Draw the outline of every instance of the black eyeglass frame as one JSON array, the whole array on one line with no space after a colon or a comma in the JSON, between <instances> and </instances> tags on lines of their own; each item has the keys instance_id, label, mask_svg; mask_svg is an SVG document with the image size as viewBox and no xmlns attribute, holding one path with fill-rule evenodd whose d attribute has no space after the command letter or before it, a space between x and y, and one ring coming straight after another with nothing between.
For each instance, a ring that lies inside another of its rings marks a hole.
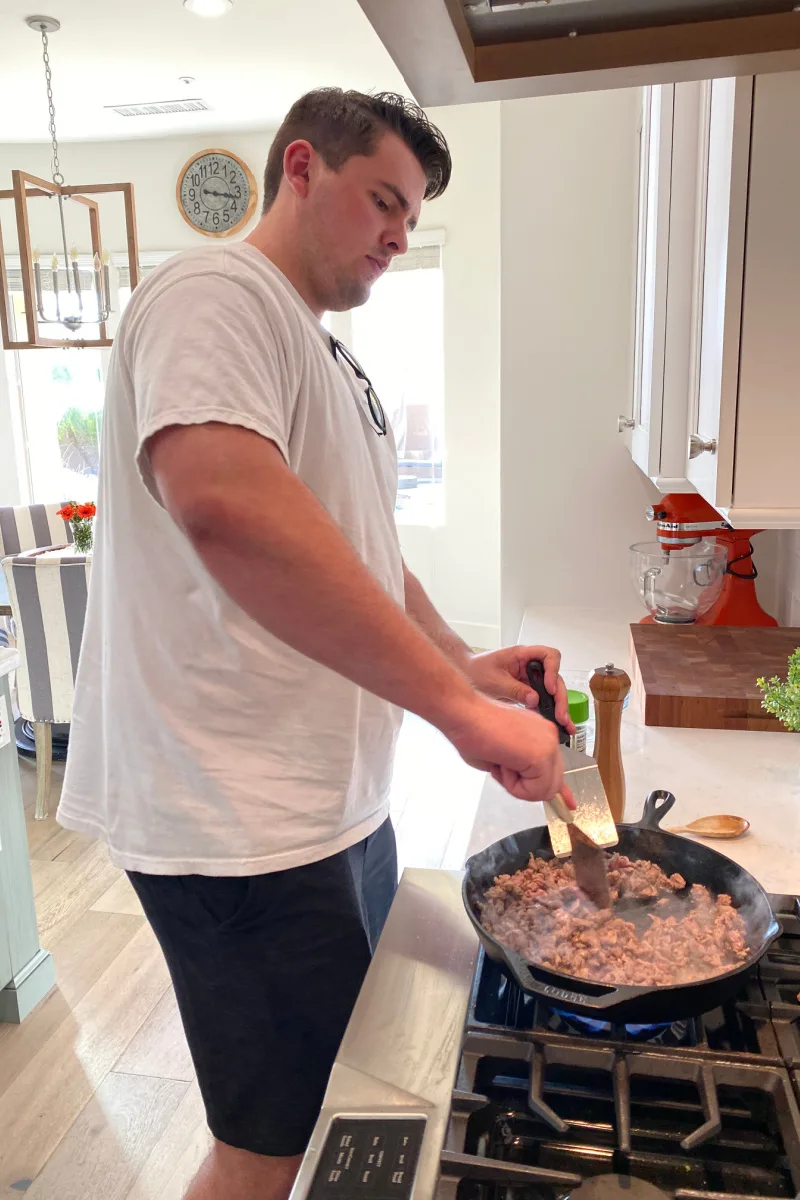
<instances>
[{"instance_id":1,"label":"black eyeglass frame","mask_svg":"<svg viewBox=\"0 0 800 1200\"><path fill-rule=\"evenodd\" d=\"M335 360L345 362L351 369L359 380L366 383L366 398L372 427L379 436L386 436L388 425L384 409L371 382L361 366L350 350L334 335L330 333L329 338L331 351Z\"/></svg>"}]
</instances>

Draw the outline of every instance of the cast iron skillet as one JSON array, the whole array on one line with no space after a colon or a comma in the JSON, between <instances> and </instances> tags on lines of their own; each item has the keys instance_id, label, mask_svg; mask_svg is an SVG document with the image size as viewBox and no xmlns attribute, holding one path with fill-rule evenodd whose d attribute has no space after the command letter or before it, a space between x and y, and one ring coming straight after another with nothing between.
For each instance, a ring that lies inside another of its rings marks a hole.
<instances>
[{"instance_id":1,"label":"cast iron skillet","mask_svg":"<svg viewBox=\"0 0 800 1200\"><path fill-rule=\"evenodd\" d=\"M751 953L741 965L708 980L666 987L624 986L592 983L525 962L518 953L505 947L481 926L479 902L498 874L512 873L526 866L530 856L553 858L547 826L520 832L493 844L467 861L462 890L465 906L487 955L499 964L523 990L567 1011L616 1023L673 1021L707 1012L732 997L781 931L763 888L746 870L713 849L659 829L660 822L676 801L674 795L664 790L653 792L646 798L642 820L634 825L620 825L618 851L634 860L647 859L657 863L668 876L678 871L689 884L702 883L715 894L728 893L747 924Z\"/></svg>"}]
</instances>

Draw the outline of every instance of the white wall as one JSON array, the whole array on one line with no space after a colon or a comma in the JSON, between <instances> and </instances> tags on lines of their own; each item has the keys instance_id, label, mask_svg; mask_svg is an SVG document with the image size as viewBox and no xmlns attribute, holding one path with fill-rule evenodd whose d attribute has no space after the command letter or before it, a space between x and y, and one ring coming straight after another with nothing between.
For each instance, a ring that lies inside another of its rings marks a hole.
<instances>
[{"instance_id":1,"label":"white wall","mask_svg":"<svg viewBox=\"0 0 800 1200\"><path fill-rule=\"evenodd\" d=\"M632 368L639 93L632 90L503 102L501 118L502 187L501 208L501 360L502 630L504 639L516 637L523 608L531 603L611 606L631 600L628 544L653 537L643 512L656 494L630 459L617 432L617 415L627 410Z\"/></svg>"},{"instance_id":2,"label":"white wall","mask_svg":"<svg viewBox=\"0 0 800 1200\"><path fill-rule=\"evenodd\" d=\"M759 578L756 585L760 602L782 625L800 627L800 530L764 531L754 539L754 561L759 572Z\"/></svg>"},{"instance_id":3,"label":"white wall","mask_svg":"<svg viewBox=\"0 0 800 1200\"><path fill-rule=\"evenodd\" d=\"M61 149L61 165L68 182L83 183L134 182L139 249L149 251L185 249L210 241L192 228L180 216L175 197L176 180L181 169L192 155L209 146L220 144L208 136L79 143L67 143ZM50 178L49 147L44 144L0 144L0 188L11 187L11 168L21 168L46 178ZM222 144L245 160L260 184L271 134L261 133L223 136ZM111 195L107 201L100 200L103 241L113 251L125 250L124 215L121 199ZM0 201L6 253L16 253L11 202ZM30 201L32 229L41 209L55 209L51 201ZM88 237L77 245L82 252L89 250Z\"/></svg>"},{"instance_id":4,"label":"white wall","mask_svg":"<svg viewBox=\"0 0 800 1200\"><path fill-rule=\"evenodd\" d=\"M430 114L448 139L454 162L452 182L443 196L430 204L421 222L446 229L444 252L445 430L445 485L446 525L436 529L400 527L401 542L408 565L419 575L439 610L470 645L487 648L500 645L500 253L500 104L485 104L434 109Z\"/></svg>"}]
</instances>

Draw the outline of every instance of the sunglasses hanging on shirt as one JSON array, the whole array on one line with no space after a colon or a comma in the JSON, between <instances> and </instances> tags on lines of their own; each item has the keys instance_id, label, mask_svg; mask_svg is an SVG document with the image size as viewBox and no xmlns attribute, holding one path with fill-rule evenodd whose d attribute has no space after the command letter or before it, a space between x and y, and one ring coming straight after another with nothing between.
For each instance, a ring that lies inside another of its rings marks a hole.
<instances>
[{"instance_id":1,"label":"sunglasses hanging on shirt","mask_svg":"<svg viewBox=\"0 0 800 1200\"><path fill-rule=\"evenodd\" d=\"M385 436L387 432L387 421L385 413L380 401L368 377L354 356L344 344L332 334L330 334L330 348L335 359L348 365L359 381L366 383L366 390L362 395L362 408L375 432L380 436Z\"/></svg>"}]
</instances>

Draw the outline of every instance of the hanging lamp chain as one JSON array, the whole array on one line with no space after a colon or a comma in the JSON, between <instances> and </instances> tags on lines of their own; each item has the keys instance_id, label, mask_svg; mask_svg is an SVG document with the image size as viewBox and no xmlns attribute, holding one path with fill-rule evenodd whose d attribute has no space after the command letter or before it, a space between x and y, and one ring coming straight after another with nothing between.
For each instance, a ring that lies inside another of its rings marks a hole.
<instances>
[{"instance_id":1,"label":"hanging lamp chain","mask_svg":"<svg viewBox=\"0 0 800 1200\"><path fill-rule=\"evenodd\" d=\"M51 135L52 149L52 158L51 165L53 182L60 186L66 182L60 169L59 150L56 129L56 115L52 87L52 73L50 64L48 35L45 26L41 24L40 29L43 53L49 114L49 131ZM62 239L62 245L64 256L67 291L71 293L73 289L69 266L67 243L62 194L58 194L59 215Z\"/></svg>"},{"instance_id":2,"label":"hanging lamp chain","mask_svg":"<svg viewBox=\"0 0 800 1200\"><path fill-rule=\"evenodd\" d=\"M59 150L56 129L56 114L52 89L52 73L50 64L48 35L45 27L40 28L41 33L49 114L49 130L52 142L52 161L51 165L53 182L62 186L65 181L60 169Z\"/></svg>"}]
</instances>

